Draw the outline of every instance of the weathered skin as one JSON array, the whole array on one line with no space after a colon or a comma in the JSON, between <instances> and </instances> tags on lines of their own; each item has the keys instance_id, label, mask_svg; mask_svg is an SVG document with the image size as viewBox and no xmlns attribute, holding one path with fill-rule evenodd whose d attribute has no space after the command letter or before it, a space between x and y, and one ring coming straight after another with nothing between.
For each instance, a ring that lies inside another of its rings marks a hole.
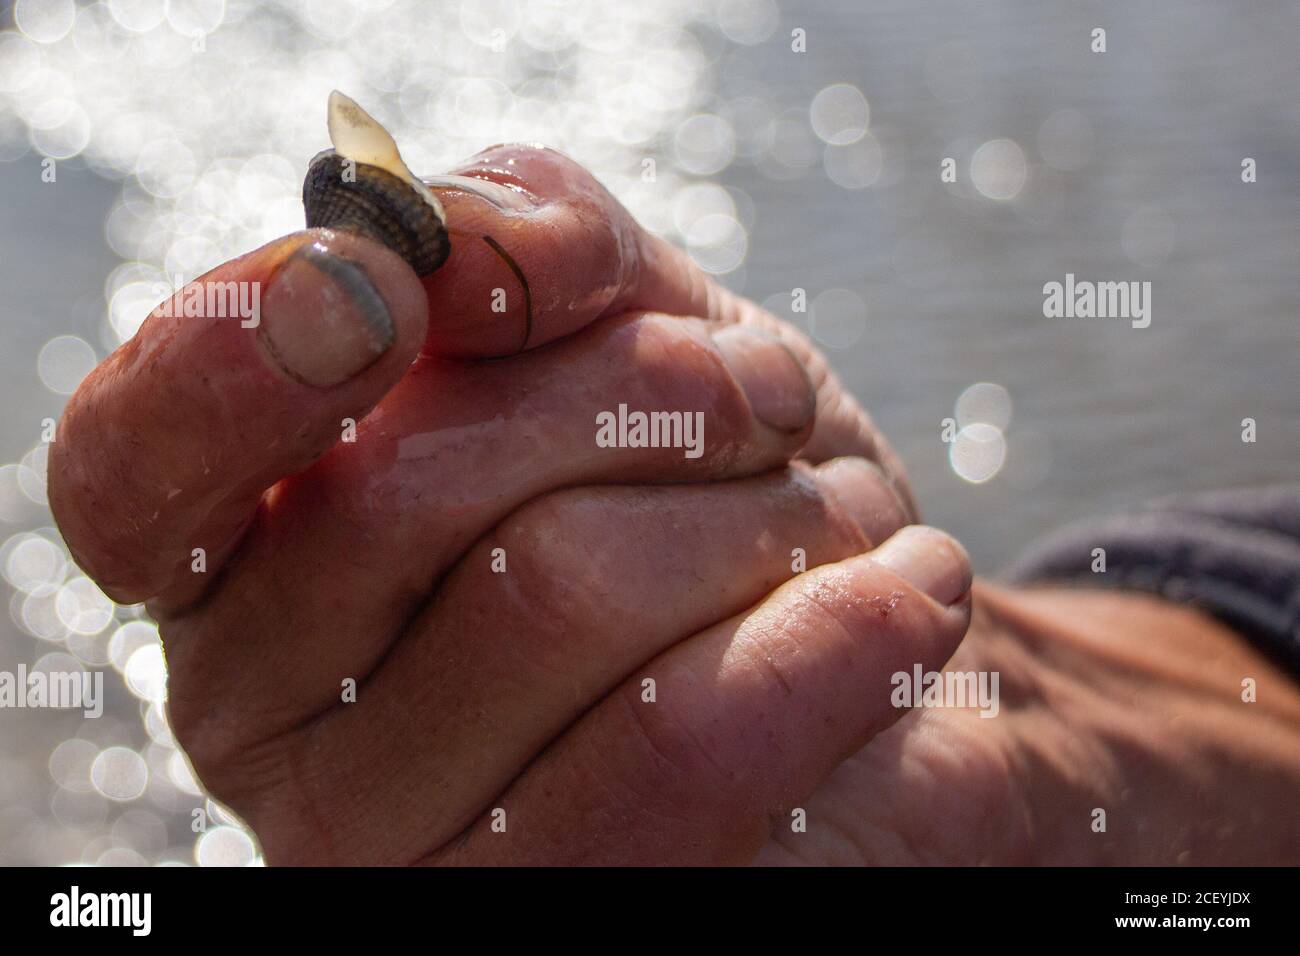
<instances>
[{"instance_id":1,"label":"weathered skin","mask_svg":"<svg viewBox=\"0 0 1300 956\"><path fill-rule=\"evenodd\" d=\"M467 168L516 188L514 208L504 209L463 184L438 185L452 227L504 237L535 290L533 347L503 362L468 359L519 350L520 315L487 309L504 263L482 244L459 243L462 257L422 283L394 253L356 234L316 230L289 237L221 267L202 280L264 284L263 326L252 331L224 318L154 316L83 384L66 409L52 466L51 503L78 560L118 601L146 601L161 623L169 661L172 725L204 782L258 828L271 860L416 861L456 835L578 715L609 695L662 653L709 654L710 628L757 603L792 573L791 549L803 548L810 569L861 554L913 519L900 469L865 417L801 335L712 286L682 254L640 232L624 210L572 162L550 150L501 146ZM944 657L965 625L965 556L943 536L931 532L938 571L908 584L882 557L819 587L853 604L858 587L914 596L878 627L895 653ZM334 256L367 274L385 304L393 345L379 357L331 351L345 333L337 291L302 267L305 247L314 262ZM622 405L700 412L706 425L704 454L688 459L679 448L599 448L594 440L596 413ZM775 800L793 778L826 771L843 746L831 739L807 751L806 765L763 773ZM308 376L284 374L280 359L319 346ZM505 543L509 573L484 571L493 535ZM768 708L746 733L777 733L781 710ZM955 589L951 610L920 593L924 587ZM357 704L339 703L342 680L361 684ZM206 551L207 572L192 572L193 548ZM355 441L339 441L346 419L357 421ZM384 821L381 840L355 823ZM823 700L857 710L853 695Z\"/></svg>"},{"instance_id":2,"label":"weathered skin","mask_svg":"<svg viewBox=\"0 0 1300 956\"><path fill-rule=\"evenodd\" d=\"M167 645L171 725L208 789L254 825L270 861L372 863L986 862L1179 862L1273 862L1295 857L1300 710L1295 688L1232 634L1197 614L1138 597L978 591L983 610L954 664L1002 672L1001 719L951 711L902 712L889 703L893 672L944 667L971 617L970 564L955 541L917 525L904 478L887 446L802 335L707 281L678 250L646 235L585 172L553 151L498 146L462 170L520 187L521 204L504 210L468 190L440 189L452 227L500 238L531 279L534 329L523 353L519 296L500 314L487 305L513 276L483 243L454 243L449 265L422 281L392 252L360 236L318 230L288 237L223 266L204 278L268 284L260 329L212 317L152 318L85 381L67 408L51 453L50 503L78 562L119 601L149 601ZM620 405L702 412L706 453L693 460L676 448L598 448L594 416ZM359 326L325 273L302 268L304 247L365 273L385 306ZM1263 704L1243 713L1230 678L1236 670L1259 676ZM1090 812L1111 805L1111 838L1093 839ZM393 344L376 356L365 330L387 321ZM792 808L808 810L807 833L787 833ZM206 549L207 572L192 573L194 547ZM507 832L492 833L493 809L506 810ZM344 420L357 421L355 441L341 441ZM357 682L355 703L340 700L347 679Z\"/></svg>"}]
</instances>

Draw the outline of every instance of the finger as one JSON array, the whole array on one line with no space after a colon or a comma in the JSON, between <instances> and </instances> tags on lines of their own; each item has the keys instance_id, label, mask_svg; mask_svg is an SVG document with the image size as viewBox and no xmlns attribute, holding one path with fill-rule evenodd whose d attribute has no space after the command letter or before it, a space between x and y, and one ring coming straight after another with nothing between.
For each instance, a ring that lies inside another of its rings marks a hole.
<instances>
[{"instance_id":1,"label":"finger","mask_svg":"<svg viewBox=\"0 0 1300 956\"><path fill-rule=\"evenodd\" d=\"M608 321L549 349L531 351L505 362L462 363L422 358L357 430L354 442L341 443L307 472L281 483L267 500L219 587L196 612L166 618L173 727L188 734L191 749L205 746L206 728L217 724L213 746L239 747L231 726L210 707L212 699L241 700L246 732L268 736L336 703L342 679L363 680L376 666L449 569L477 539L526 501L565 487L615 483L696 482L747 476L785 466L811 429L812 398L806 377L787 350L768 336L734 329L714 338L709 323L645 313ZM247 607L260 609L255 627L231 629L227 622L244 617ZM672 413L676 419L661 419L651 442L649 413ZM644 414L639 434L631 415Z\"/></svg>"},{"instance_id":2,"label":"finger","mask_svg":"<svg viewBox=\"0 0 1300 956\"><path fill-rule=\"evenodd\" d=\"M910 489L902 462L853 394L845 388L825 357L803 333L747 300L736 299L733 307L726 310L723 323L758 329L777 338L790 349L807 371L817 395L817 412L815 429L799 455L808 461L819 462L843 456L864 457L879 464L906 505L913 520L919 520L919 510Z\"/></svg>"},{"instance_id":3,"label":"finger","mask_svg":"<svg viewBox=\"0 0 1300 956\"><path fill-rule=\"evenodd\" d=\"M903 713L891 703L891 674L942 667L963 636L969 617L970 566L959 545L935 530L912 525L894 536L875 552L818 569L789 582L752 612L715 626L647 663L541 756L494 804L505 812L506 832L493 832L490 814L429 861L437 863L748 863L776 826L789 826L790 812L842 761ZM653 701L647 698L645 679L654 680Z\"/></svg>"},{"instance_id":4,"label":"finger","mask_svg":"<svg viewBox=\"0 0 1300 956\"><path fill-rule=\"evenodd\" d=\"M428 347L433 354L460 357L508 355L568 335L602 317L640 309L719 320L725 308L717 288L685 254L643 230L628 212L585 168L553 149L514 144L491 147L454 172L456 178L432 177L427 181L443 203L451 231L451 255L442 268L423 279L429 298L431 318ZM476 188L476 180L493 185Z\"/></svg>"},{"instance_id":5,"label":"finger","mask_svg":"<svg viewBox=\"0 0 1300 956\"><path fill-rule=\"evenodd\" d=\"M359 692L357 703L334 710L313 735L311 780L323 790L356 798L341 819L382 816L389 824L390 841L343 848L329 840L340 857L375 861L416 858L418 847L434 848L463 829L549 741L639 666L679 640L751 606L796 573L866 551L906 523L905 511L877 468L861 459L842 459L816 469L803 466L752 479L668 488L651 486L586 488L550 495L524 507L482 540L446 579L436 605L422 614ZM414 707L427 733L405 734ZM367 788L348 788L347 779L365 779ZM399 712L380 702L405 701ZM493 561L498 548L508 562Z\"/></svg>"},{"instance_id":6,"label":"finger","mask_svg":"<svg viewBox=\"0 0 1300 956\"><path fill-rule=\"evenodd\" d=\"M823 357L800 332L715 283L681 250L642 229L622 205L581 166L555 150L515 144L489 148L449 176L429 180L443 202L453 233L449 263L423 279L430 303L429 352L447 356L504 356L570 334L598 319L636 309L703 318L714 323L752 325L780 338L805 365L818 396L817 426L803 455L815 463L842 456L862 456L881 463L915 516L916 511L901 463L858 403L846 392ZM476 179L489 185L476 189Z\"/></svg>"},{"instance_id":7,"label":"finger","mask_svg":"<svg viewBox=\"0 0 1300 956\"><path fill-rule=\"evenodd\" d=\"M361 419L405 372L425 336L425 295L407 266L391 251L360 237L306 232L283 239L221 266L184 288L148 317L137 334L90 374L66 407L51 454L49 501L75 560L118 602L185 603L202 590L250 520L264 490L282 477L307 468L339 439L343 418Z\"/></svg>"}]
</instances>

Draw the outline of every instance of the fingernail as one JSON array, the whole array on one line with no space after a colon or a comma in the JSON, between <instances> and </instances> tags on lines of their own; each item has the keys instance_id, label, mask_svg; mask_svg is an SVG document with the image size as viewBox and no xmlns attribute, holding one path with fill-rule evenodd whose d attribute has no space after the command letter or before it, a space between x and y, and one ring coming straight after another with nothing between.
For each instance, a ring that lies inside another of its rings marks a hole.
<instances>
[{"instance_id":1,"label":"fingernail","mask_svg":"<svg viewBox=\"0 0 1300 956\"><path fill-rule=\"evenodd\" d=\"M537 204L535 198L519 189L477 177L454 174L423 177L422 181L432 190L451 189L470 193L502 209L519 210L531 208Z\"/></svg>"},{"instance_id":2,"label":"fingernail","mask_svg":"<svg viewBox=\"0 0 1300 956\"><path fill-rule=\"evenodd\" d=\"M258 333L272 358L292 377L314 387L327 387L346 381L370 366L393 345L396 329L383 299L360 265L311 245L300 248L281 265L264 297Z\"/></svg>"},{"instance_id":3,"label":"fingernail","mask_svg":"<svg viewBox=\"0 0 1300 956\"><path fill-rule=\"evenodd\" d=\"M966 551L957 541L941 531L927 526L911 525L897 532L871 555L876 562L897 574L941 604L952 604L968 592L971 584L971 569Z\"/></svg>"},{"instance_id":4,"label":"fingernail","mask_svg":"<svg viewBox=\"0 0 1300 956\"><path fill-rule=\"evenodd\" d=\"M808 426L814 419L816 407L816 395L810 379L802 365L786 346L773 336L742 326L729 326L715 334L713 338L727 365L743 389L756 416L769 427L785 432L797 432Z\"/></svg>"},{"instance_id":5,"label":"fingernail","mask_svg":"<svg viewBox=\"0 0 1300 956\"><path fill-rule=\"evenodd\" d=\"M882 470L871 461L860 457L842 457L820 466L817 470L818 481L828 490L843 510L861 529L872 547L888 538L907 523L908 519L903 503Z\"/></svg>"}]
</instances>

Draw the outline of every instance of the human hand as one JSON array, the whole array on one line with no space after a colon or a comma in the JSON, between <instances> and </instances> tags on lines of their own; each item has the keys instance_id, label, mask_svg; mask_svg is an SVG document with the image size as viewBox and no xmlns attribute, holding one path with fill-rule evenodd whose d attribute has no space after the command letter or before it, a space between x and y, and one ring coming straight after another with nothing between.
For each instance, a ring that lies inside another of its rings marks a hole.
<instances>
[{"instance_id":1,"label":"human hand","mask_svg":"<svg viewBox=\"0 0 1300 956\"><path fill-rule=\"evenodd\" d=\"M636 229L624 211L571 162L552 152L502 146L468 170L521 185L528 202L504 210L463 189L443 195L453 225L499 236L532 285L531 350L501 362L474 359L519 349L521 314L487 309L493 291L511 278L473 242L456 246L446 267L420 282L393 253L355 235L317 231L286 238L219 268L199 282L264 284L258 327L212 316L151 316L137 336L95 371L69 403L51 458L51 502L74 556L115 600L148 602L166 640L171 724L209 790L251 822L272 862L646 860L669 846L677 861L742 861L757 852L775 813L896 716L876 689L903 660L942 663L965 628L968 571L962 551L936 532L913 529L867 555L914 517L900 468L865 416L802 336L708 282L681 254ZM699 458L675 448L598 448L595 415L618 408L699 412L706 426ZM510 809L510 839L497 842L483 814L499 804ZM769 597L793 573L796 547L811 569ZM643 678L656 679L656 703L640 704ZM341 701L346 681L356 681L356 702Z\"/></svg>"},{"instance_id":2,"label":"human hand","mask_svg":"<svg viewBox=\"0 0 1300 956\"><path fill-rule=\"evenodd\" d=\"M978 708L921 708L911 712L842 764L807 801L808 832L777 831L757 859L764 864L973 865L1293 865L1300 851L1300 818L1294 797L1300 790L1300 694L1294 681L1232 630L1198 610L1144 594L1060 589L1013 590L977 582L970 631L944 672L999 675L997 713L983 718ZM1254 697L1243 698L1243 679L1253 681Z\"/></svg>"}]
</instances>

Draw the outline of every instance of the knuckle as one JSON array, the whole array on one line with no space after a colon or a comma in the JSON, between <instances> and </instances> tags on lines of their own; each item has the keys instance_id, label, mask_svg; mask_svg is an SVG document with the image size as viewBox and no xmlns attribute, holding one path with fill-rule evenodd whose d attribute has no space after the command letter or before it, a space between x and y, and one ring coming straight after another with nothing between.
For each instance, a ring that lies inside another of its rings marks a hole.
<instances>
[{"instance_id":1,"label":"knuckle","mask_svg":"<svg viewBox=\"0 0 1300 956\"><path fill-rule=\"evenodd\" d=\"M322 826L322 814L315 812L301 778L303 762L294 747L302 743L296 733L251 742L230 723L228 710L217 707L207 696L170 693L167 706L169 728L201 790L237 814L257 831L266 857L283 857L282 847L300 842L295 835L308 821Z\"/></svg>"},{"instance_id":2,"label":"knuckle","mask_svg":"<svg viewBox=\"0 0 1300 956\"><path fill-rule=\"evenodd\" d=\"M635 327L636 341L632 358L646 401L663 407L707 411L715 434L732 435L748 435L751 417L750 406L744 391L717 346L698 323L652 312L643 316Z\"/></svg>"},{"instance_id":3,"label":"knuckle","mask_svg":"<svg viewBox=\"0 0 1300 956\"><path fill-rule=\"evenodd\" d=\"M477 594L498 593L487 612L512 631L540 666L559 667L564 662L562 651L585 622L593 619L599 608L599 595L592 571L605 566L602 543L608 535L598 528L599 500L559 492L533 502L509 519L485 548L504 547L507 559L506 587L493 589L471 586ZM475 563L481 574L491 574L485 554Z\"/></svg>"},{"instance_id":4,"label":"knuckle","mask_svg":"<svg viewBox=\"0 0 1300 956\"><path fill-rule=\"evenodd\" d=\"M606 787L623 796L621 801L630 812L694 822L704 833L715 807L736 805L733 800L743 788L739 773L719 762L714 749L697 733L688 728L685 717L676 713L672 705L663 701L651 704L641 701L639 682L626 683L611 699L612 708L608 715L614 739L624 740L627 746L606 756L600 775Z\"/></svg>"},{"instance_id":5,"label":"knuckle","mask_svg":"<svg viewBox=\"0 0 1300 956\"><path fill-rule=\"evenodd\" d=\"M206 791L227 803L237 800L242 789L241 752L243 748L236 745L236 738L222 729L219 715L214 716L212 701L207 698L170 690L167 704L168 722L172 735L189 762L191 769Z\"/></svg>"},{"instance_id":6,"label":"knuckle","mask_svg":"<svg viewBox=\"0 0 1300 956\"><path fill-rule=\"evenodd\" d=\"M239 758L244 749L244 741L226 721L226 709L201 690L202 680L187 679L186 672L173 666L170 673L167 704L168 724L174 738L189 759L194 770L209 789L219 790L239 764Z\"/></svg>"},{"instance_id":7,"label":"knuckle","mask_svg":"<svg viewBox=\"0 0 1300 956\"><path fill-rule=\"evenodd\" d=\"M230 661L216 660L203 650L194 627L171 625L165 626L164 642L168 649L168 685L166 709L170 732L206 791L241 813L251 797L283 782L288 768L284 756L294 734L268 733L265 728L283 725L278 716L250 713L248 701L257 698L243 684L230 681Z\"/></svg>"}]
</instances>

